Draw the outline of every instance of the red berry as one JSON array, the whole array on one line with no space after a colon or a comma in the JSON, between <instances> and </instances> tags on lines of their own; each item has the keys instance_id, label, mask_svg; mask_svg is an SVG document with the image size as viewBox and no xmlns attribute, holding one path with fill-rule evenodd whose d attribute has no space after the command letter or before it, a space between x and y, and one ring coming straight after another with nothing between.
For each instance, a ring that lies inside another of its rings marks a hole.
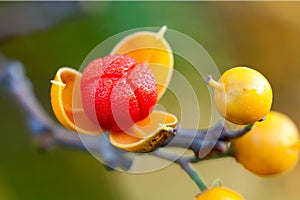
<instances>
[{"instance_id":1,"label":"red berry","mask_svg":"<svg viewBox=\"0 0 300 200\"><path fill-rule=\"evenodd\" d=\"M81 82L81 89L83 106L88 117L95 122L98 122L103 129L120 130L128 129L131 126L136 122L141 120L148 116L157 100L157 84L153 73L147 66L139 63L137 64L134 59L126 55L125 56L117 55L109 55L102 59L98 58L88 64L88 65L83 72Z\"/></svg>"}]
</instances>

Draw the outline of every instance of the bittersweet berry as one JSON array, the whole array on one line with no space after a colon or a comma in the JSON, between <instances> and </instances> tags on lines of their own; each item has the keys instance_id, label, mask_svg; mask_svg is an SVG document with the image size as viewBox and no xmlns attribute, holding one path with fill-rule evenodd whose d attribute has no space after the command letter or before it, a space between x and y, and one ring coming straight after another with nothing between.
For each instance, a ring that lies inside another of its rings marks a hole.
<instances>
[{"instance_id":1,"label":"bittersweet berry","mask_svg":"<svg viewBox=\"0 0 300 200\"><path fill-rule=\"evenodd\" d=\"M126 130L136 122L146 118L150 113L157 100L157 83L154 75L147 65L140 63L136 63L136 60L127 55L109 55L103 58L98 58L89 63L83 72L81 82L82 103L87 116L93 121L99 123L102 129L106 130L107 129L116 131L121 130Z\"/></svg>"}]
</instances>

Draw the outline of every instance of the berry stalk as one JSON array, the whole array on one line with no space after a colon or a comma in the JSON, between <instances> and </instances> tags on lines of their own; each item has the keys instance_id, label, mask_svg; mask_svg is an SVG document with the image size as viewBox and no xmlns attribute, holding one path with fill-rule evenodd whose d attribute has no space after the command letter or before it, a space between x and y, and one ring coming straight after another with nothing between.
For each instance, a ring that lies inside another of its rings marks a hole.
<instances>
[{"instance_id":1,"label":"berry stalk","mask_svg":"<svg viewBox=\"0 0 300 200\"><path fill-rule=\"evenodd\" d=\"M170 161L174 162L181 166L181 167L189 176L196 184L200 190L200 191L204 191L207 190L208 187L196 171L192 168L190 164L195 158L194 159L193 157L191 162L191 158L185 157L181 157L181 156L174 153L170 153L164 150L159 149L159 150L152 152L151 154L157 157Z\"/></svg>"},{"instance_id":2,"label":"berry stalk","mask_svg":"<svg viewBox=\"0 0 300 200\"><path fill-rule=\"evenodd\" d=\"M206 80L205 82L212 87L220 91L224 90L224 86L223 84L219 82L214 80L212 77L212 75L209 75Z\"/></svg>"}]
</instances>

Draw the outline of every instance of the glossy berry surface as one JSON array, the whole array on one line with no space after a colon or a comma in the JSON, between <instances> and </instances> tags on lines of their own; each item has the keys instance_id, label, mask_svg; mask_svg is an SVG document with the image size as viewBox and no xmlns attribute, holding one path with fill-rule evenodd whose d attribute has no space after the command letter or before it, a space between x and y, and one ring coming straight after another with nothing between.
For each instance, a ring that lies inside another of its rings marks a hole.
<instances>
[{"instance_id":1,"label":"glossy berry surface","mask_svg":"<svg viewBox=\"0 0 300 200\"><path fill-rule=\"evenodd\" d=\"M236 67L226 71L221 77L218 83L220 87L216 88L214 95L214 100L218 110L223 117L229 121L236 124L249 124L258 121L264 117L269 111L271 107L272 103L272 90L270 85L268 81L262 74L255 70L247 67Z\"/></svg>"},{"instance_id":2,"label":"glossy berry surface","mask_svg":"<svg viewBox=\"0 0 300 200\"><path fill-rule=\"evenodd\" d=\"M230 189L224 187L218 186L219 187L214 187L210 189L206 190L205 191L201 193L196 196L195 200L244 200L244 199L241 195Z\"/></svg>"},{"instance_id":3,"label":"glossy berry surface","mask_svg":"<svg viewBox=\"0 0 300 200\"><path fill-rule=\"evenodd\" d=\"M247 169L252 172L259 175L270 175L280 173L286 171L295 165L299 156L299 137L297 128L291 119L282 113L271 111L266 117L266 121L255 123L251 130L243 136L232 141L234 155L238 161Z\"/></svg>"},{"instance_id":4,"label":"glossy berry surface","mask_svg":"<svg viewBox=\"0 0 300 200\"><path fill-rule=\"evenodd\" d=\"M81 82L81 93L83 106L86 113L91 120L100 124L101 128L105 130L108 129L117 131L127 129L136 122L141 120L148 116L157 101L157 84L153 73L147 66L140 63L136 63L134 59L126 55L110 55L103 58L98 58L89 63L83 72Z\"/></svg>"}]
</instances>

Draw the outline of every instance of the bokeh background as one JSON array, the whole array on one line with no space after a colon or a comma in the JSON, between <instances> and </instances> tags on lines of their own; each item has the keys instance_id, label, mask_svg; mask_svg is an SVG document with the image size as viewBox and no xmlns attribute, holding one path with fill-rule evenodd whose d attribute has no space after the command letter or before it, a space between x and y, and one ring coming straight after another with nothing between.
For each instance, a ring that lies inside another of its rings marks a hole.
<instances>
[{"instance_id":1,"label":"bokeh background","mask_svg":"<svg viewBox=\"0 0 300 200\"><path fill-rule=\"evenodd\" d=\"M53 118L49 100L50 81L58 68L65 65L78 68L87 54L102 41L115 34L133 28L166 25L193 38L203 46L214 60L221 72L233 66L242 65L250 66L262 72L270 81L274 92L274 101L273 108L289 115L300 128L300 15L300 2L0 2L0 53L10 58L17 59L24 63L28 77L32 80L38 99ZM196 186L178 166L173 165L155 172L143 174L130 174L116 171L111 173L98 161L89 154L75 151L56 149L48 153L38 152L28 135L23 119L5 95L0 94L0 123L1 127L0 152L0 199L8 200L57 199L105 199L142 200L159 199L171 200L192 199L198 191ZM255 176L231 159L201 162L195 166L207 183L211 183L219 177L225 185L240 192L249 200L261 200L265 199L280 200L284 199L295 200L300 198L300 164L286 174L267 178ZM184 65L179 59L175 61L175 68L183 69Z\"/></svg>"}]
</instances>

